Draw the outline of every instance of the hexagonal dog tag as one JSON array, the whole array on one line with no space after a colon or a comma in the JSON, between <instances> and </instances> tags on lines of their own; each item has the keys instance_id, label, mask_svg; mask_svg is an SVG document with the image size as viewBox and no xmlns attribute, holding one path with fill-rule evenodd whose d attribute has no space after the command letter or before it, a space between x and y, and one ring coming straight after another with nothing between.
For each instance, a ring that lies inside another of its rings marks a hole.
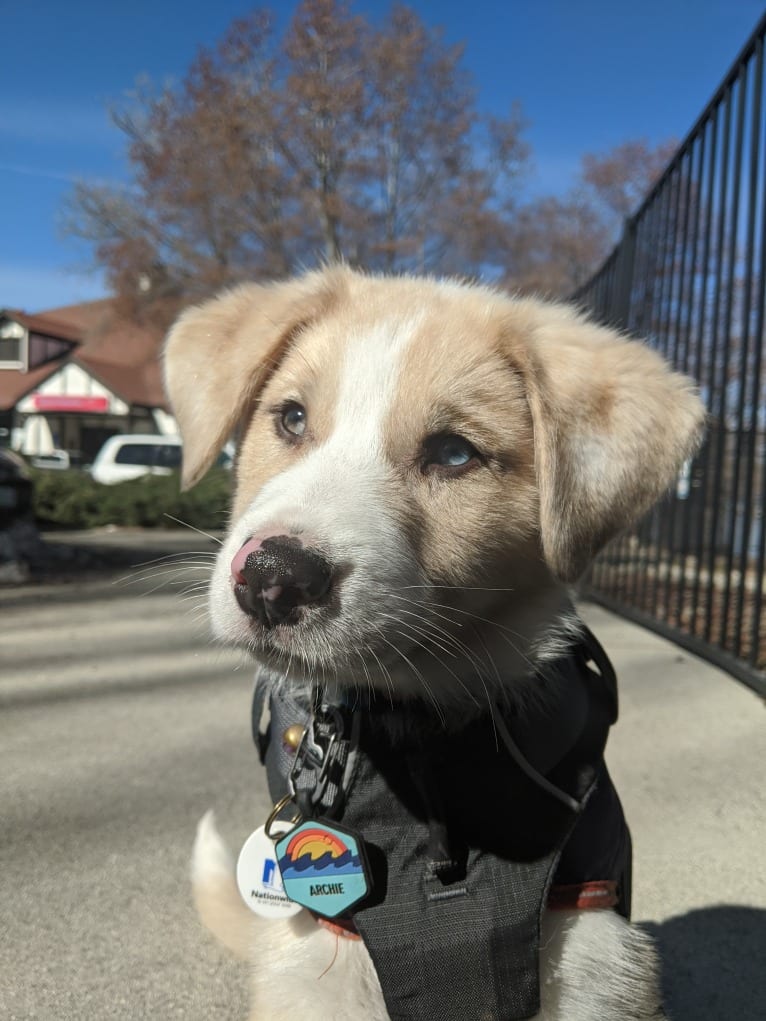
<instances>
[{"instance_id":1,"label":"hexagonal dog tag","mask_svg":"<svg viewBox=\"0 0 766 1021\"><path fill-rule=\"evenodd\" d=\"M285 894L293 901L322 916L333 918L346 912L369 894L371 887L363 840L358 834L322 820L308 820L298 826L276 843L276 852Z\"/></svg>"}]
</instances>

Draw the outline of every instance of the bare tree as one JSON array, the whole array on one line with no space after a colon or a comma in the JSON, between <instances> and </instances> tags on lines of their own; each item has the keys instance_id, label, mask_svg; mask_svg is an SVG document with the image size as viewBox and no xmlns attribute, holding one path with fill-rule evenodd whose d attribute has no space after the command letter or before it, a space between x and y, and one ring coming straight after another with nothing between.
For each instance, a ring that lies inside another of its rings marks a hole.
<instances>
[{"instance_id":1,"label":"bare tree","mask_svg":"<svg viewBox=\"0 0 766 1021\"><path fill-rule=\"evenodd\" d=\"M276 37L270 13L261 10L233 24L218 46L202 50L181 84L155 92L141 88L130 107L114 117L126 136L133 181L121 193L83 184L70 200L69 230L94 242L95 253L124 302L140 314L164 323L179 305L240 279L283 275L316 262L341 260L387 270L409 269L480 274L508 228L509 192L526 159L519 110L494 121L480 117L466 73L461 68L462 48L449 46L408 8L395 5L385 25L377 27L351 12L344 0L303 0L281 39Z\"/></svg>"},{"instance_id":2,"label":"bare tree","mask_svg":"<svg viewBox=\"0 0 766 1021\"><path fill-rule=\"evenodd\" d=\"M545 197L526 204L518 210L513 230L508 239L505 282L514 290L551 297L566 298L585 282L608 252L611 240L611 234L602 217L582 190L574 190L562 198Z\"/></svg>"},{"instance_id":3,"label":"bare tree","mask_svg":"<svg viewBox=\"0 0 766 1021\"><path fill-rule=\"evenodd\" d=\"M568 195L521 202L520 181L529 163L521 108L512 103L506 117L483 118L462 60L462 46L451 46L406 6L393 6L385 23L376 26L352 11L347 0L303 0L280 38L268 9L234 22L219 44L201 50L181 83L157 90L143 84L129 105L112 116L125 135L132 179L121 191L83 183L69 198L69 232L89 240L115 291L121 312L162 330L180 306L239 280L282 276L319 262L343 260L369 268L499 277L517 288L566 296L584 282L608 250L625 215L636 205L667 159L670 144L653 149L644 142L628 142L603 156L585 155L579 180Z\"/></svg>"},{"instance_id":4,"label":"bare tree","mask_svg":"<svg viewBox=\"0 0 766 1021\"><path fill-rule=\"evenodd\" d=\"M571 189L561 197L546 196L527 203L516 210L513 227L507 238L504 280L510 286L524 292L535 292L557 297L568 297L586 282L619 239L626 218L636 211L643 199L664 170L675 150L677 144L671 140L652 147L644 140L626 142L603 154L586 154L582 157L580 172Z\"/></svg>"},{"instance_id":5,"label":"bare tree","mask_svg":"<svg viewBox=\"0 0 766 1021\"><path fill-rule=\"evenodd\" d=\"M636 212L642 200L665 169L677 147L677 142L671 139L652 147L644 138L625 142L603 154L585 154L582 158L581 176L596 202L621 224L624 219Z\"/></svg>"}]
</instances>

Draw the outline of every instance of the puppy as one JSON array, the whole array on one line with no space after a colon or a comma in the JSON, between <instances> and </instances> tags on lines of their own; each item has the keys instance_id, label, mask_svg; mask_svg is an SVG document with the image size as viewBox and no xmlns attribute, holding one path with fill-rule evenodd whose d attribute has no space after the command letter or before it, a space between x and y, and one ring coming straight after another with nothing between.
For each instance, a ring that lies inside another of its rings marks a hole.
<instances>
[{"instance_id":1,"label":"puppy","mask_svg":"<svg viewBox=\"0 0 766 1021\"><path fill-rule=\"evenodd\" d=\"M184 442L183 484L190 487L205 473L230 435L239 436L232 518L210 585L210 613L217 638L250 649L273 693L307 705L310 689L386 732L387 757L378 755L385 778L415 732L420 755L434 734L450 740L450 769L471 770L474 754L508 762L541 790L546 812L561 787L534 757L549 735L548 723L524 744L524 718L570 726L566 681L546 687L547 665L563 662L583 636L566 589L605 543L647 509L667 487L698 445L704 412L691 384L647 347L594 324L569 306L512 298L487 287L423 279L374 277L336 266L281 284L242 286L183 314L166 341L166 382ZM393 965L370 932L369 918L386 925L386 898L397 887L392 862L377 903L355 915L363 940L329 929L307 911L282 920L256 918L239 897L228 853L208 816L200 825L194 859L195 896L204 920L223 942L252 963L253 1018L273 1021L311 1010L315 1016L347 1021L423 1018L441 993L423 977L398 997L402 956ZM552 910L549 899L534 932L539 971L523 1003L509 981L484 1005L484 962L448 971L443 1017L535 1017L540 1021L631 1021L662 1017L652 945L613 910ZM443 904L472 897L471 872L487 849L466 822L460 882L441 876ZM493 737L471 747L467 730L489 718ZM368 826L385 845L387 827L368 810ZM611 788L603 769L583 799ZM405 794L408 833L422 821ZM458 1008L462 989L475 987L475 1006ZM499 866L505 867L504 837L493 833ZM502 821L504 791L496 789L491 806ZM460 808L451 807L447 828L461 829ZM480 895L502 901L502 881ZM510 720L521 720L519 741L507 735ZM552 871L547 871L538 896L549 896ZM440 831L431 818L425 841ZM514 827L535 836L528 822Z\"/></svg>"}]
</instances>

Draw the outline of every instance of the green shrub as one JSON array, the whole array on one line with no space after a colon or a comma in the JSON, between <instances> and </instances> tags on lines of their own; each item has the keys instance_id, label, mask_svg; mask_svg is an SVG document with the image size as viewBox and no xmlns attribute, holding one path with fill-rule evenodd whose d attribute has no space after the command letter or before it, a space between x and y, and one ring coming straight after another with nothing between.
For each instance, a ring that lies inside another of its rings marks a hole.
<instances>
[{"instance_id":1,"label":"green shrub","mask_svg":"<svg viewBox=\"0 0 766 1021\"><path fill-rule=\"evenodd\" d=\"M31 471L35 485L34 507L35 517L40 525L74 529L111 525L170 528L178 527L178 521L202 529L219 529L225 526L232 485L231 472L223 470L212 470L193 490L181 493L178 474L167 476L146 475L138 479L109 486L95 483L88 474L74 471Z\"/></svg>"}]
</instances>

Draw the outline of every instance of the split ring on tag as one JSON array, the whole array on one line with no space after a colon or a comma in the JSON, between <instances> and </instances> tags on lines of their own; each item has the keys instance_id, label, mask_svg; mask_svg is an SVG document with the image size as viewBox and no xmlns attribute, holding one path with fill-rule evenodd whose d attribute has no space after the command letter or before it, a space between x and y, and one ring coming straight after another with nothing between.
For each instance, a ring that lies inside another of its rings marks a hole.
<instances>
[{"instance_id":1,"label":"split ring on tag","mask_svg":"<svg viewBox=\"0 0 766 1021\"><path fill-rule=\"evenodd\" d=\"M279 814L294 800L294 796L290 792L281 798L273 807L264 825L263 829L267 837L273 840L287 832L284 828L285 824L290 829L300 822L302 817L300 812L296 812L292 819L286 821L278 820ZM282 827L279 832L275 832L277 823Z\"/></svg>"}]
</instances>

